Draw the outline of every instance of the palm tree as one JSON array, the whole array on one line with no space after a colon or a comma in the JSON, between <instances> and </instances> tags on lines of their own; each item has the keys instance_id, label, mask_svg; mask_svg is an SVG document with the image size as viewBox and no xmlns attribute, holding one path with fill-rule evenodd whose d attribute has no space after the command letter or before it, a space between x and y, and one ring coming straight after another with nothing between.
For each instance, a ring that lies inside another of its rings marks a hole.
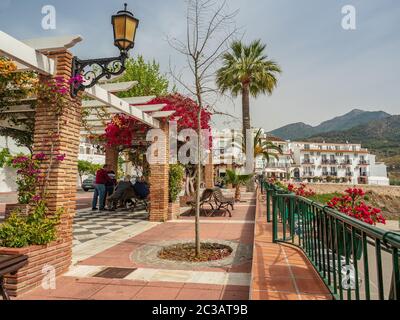
<instances>
[{"instance_id":1,"label":"palm tree","mask_svg":"<svg viewBox=\"0 0 400 320\"><path fill-rule=\"evenodd\" d=\"M236 171L231 170L227 170L225 180L226 184L232 184L233 188L235 188L235 201L239 202L241 198L241 194L240 187L245 185L250 181L253 176L252 174L248 175L240 175L235 172Z\"/></svg>"},{"instance_id":2,"label":"palm tree","mask_svg":"<svg viewBox=\"0 0 400 320\"><path fill-rule=\"evenodd\" d=\"M242 97L243 137L246 144L246 134L247 130L251 129L250 112L250 94L255 98L262 94L266 94L271 95L277 84L277 75L281 73L281 69L277 63L269 59L265 53L266 45L261 43L261 40L255 40L248 46L239 41L233 42L231 46L231 52L228 52L223 55L223 66L217 72L217 85L222 93L229 91L236 98L240 93Z\"/></svg>"},{"instance_id":3,"label":"palm tree","mask_svg":"<svg viewBox=\"0 0 400 320\"><path fill-rule=\"evenodd\" d=\"M254 138L254 159L255 159L259 156L261 156L269 162L270 162L271 157L273 157L278 160L279 160L279 155L283 153L283 152L282 148L274 144L273 142L266 139L262 139L262 129L259 129Z\"/></svg>"}]
</instances>

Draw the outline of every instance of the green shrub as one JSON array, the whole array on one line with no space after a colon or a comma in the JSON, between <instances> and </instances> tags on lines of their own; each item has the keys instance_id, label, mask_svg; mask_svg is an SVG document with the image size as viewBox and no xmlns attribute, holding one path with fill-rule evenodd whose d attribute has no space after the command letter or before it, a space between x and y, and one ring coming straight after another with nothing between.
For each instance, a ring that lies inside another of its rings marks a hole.
<instances>
[{"instance_id":1,"label":"green shrub","mask_svg":"<svg viewBox=\"0 0 400 320\"><path fill-rule=\"evenodd\" d=\"M174 164L176 165L170 165L169 174L169 202L172 203L176 201L180 192L182 191L182 184L184 176L184 168L183 166L179 164Z\"/></svg>"},{"instance_id":2,"label":"green shrub","mask_svg":"<svg viewBox=\"0 0 400 320\"><path fill-rule=\"evenodd\" d=\"M57 239L57 226L59 223L61 215L65 209L61 208L54 216L47 216L47 208L44 201L38 201L34 210L29 216L21 216L18 211L13 212L10 216L4 223L0 225L0 246L12 248L20 248L32 245L45 245Z\"/></svg>"},{"instance_id":3,"label":"green shrub","mask_svg":"<svg viewBox=\"0 0 400 320\"><path fill-rule=\"evenodd\" d=\"M14 212L9 217L6 222L0 225L0 246L5 247L14 248L18 248L25 247L29 245L29 227L27 223L27 217L19 216L18 213Z\"/></svg>"},{"instance_id":4,"label":"green shrub","mask_svg":"<svg viewBox=\"0 0 400 320\"><path fill-rule=\"evenodd\" d=\"M316 183L320 182L322 180L318 177L313 177L313 182Z\"/></svg>"},{"instance_id":5,"label":"green shrub","mask_svg":"<svg viewBox=\"0 0 400 320\"><path fill-rule=\"evenodd\" d=\"M335 197L339 197L343 195L339 193L330 193L326 194L316 194L308 198L313 201L324 205L328 203L329 201Z\"/></svg>"}]
</instances>

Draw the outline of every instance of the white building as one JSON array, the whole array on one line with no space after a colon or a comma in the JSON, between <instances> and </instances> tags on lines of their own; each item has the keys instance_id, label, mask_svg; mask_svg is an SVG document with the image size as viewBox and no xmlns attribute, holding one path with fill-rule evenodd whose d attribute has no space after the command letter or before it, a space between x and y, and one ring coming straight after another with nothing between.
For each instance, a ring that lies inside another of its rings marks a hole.
<instances>
[{"instance_id":1,"label":"white building","mask_svg":"<svg viewBox=\"0 0 400 320\"><path fill-rule=\"evenodd\" d=\"M297 166L292 169L292 178L313 181L324 181L329 182L334 181L339 182L348 182L354 184L374 184L389 185L389 178L388 180L386 165L382 163L376 163L376 156L371 154L359 144L340 144L324 143L302 142L290 142L289 144L293 154L294 161Z\"/></svg>"},{"instance_id":2,"label":"white building","mask_svg":"<svg viewBox=\"0 0 400 320\"><path fill-rule=\"evenodd\" d=\"M282 172L286 170L290 173L290 177L296 180L315 182L338 182L355 184L388 185L390 184L387 172L387 168L385 164L376 162L376 156L369 153L368 149L362 148L361 144L354 144L346 143L341 144L309 142L284 141L274 138L269 138L275 145L279 145L283 150L283 155L279 155L279 160L273 160L269 163L264 163L259 159L258 164L268 176L273 176L281 179L287 177Z\"/></svg>"}]
</instances>

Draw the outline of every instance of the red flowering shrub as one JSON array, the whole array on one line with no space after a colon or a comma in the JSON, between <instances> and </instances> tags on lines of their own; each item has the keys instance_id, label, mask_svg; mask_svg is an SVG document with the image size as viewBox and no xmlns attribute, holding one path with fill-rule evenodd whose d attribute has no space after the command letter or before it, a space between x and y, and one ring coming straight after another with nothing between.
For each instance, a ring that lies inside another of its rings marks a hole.
<instances>
[{"instance_id":1,"label":"red flowering shrub","mask_svg":"<svg viewBox=\"0 0 400 320\"><path fill-rule=\"evenodd\" d=\"M131 146L134 136L135 132L143 132L147 129L146 125L142 124L135 119L124 114L118 114L113 117L111 121L107 126L103 137L97 137L101 140L105 140L109 146Z\"/></svg>"},{"instance_id":2,"label":"red flowering shrub","mask_svg":"<svg viewBox=\"0 0 400 320\"><path fill-rule=\"evenodd\" d=\"M315 193L313 190L309 189L308 190L306 185L302 183L301 185L300 183L300 187L296 187L292 184L289 184L288 187L288 191L294 193L298 196L304 197L306 198L311 197L315 195Z\"/></svg>"},{"instance_id":3,"label":"red flowering shrub","mask_svg":"<svg viewBox=\"0 0 400 320\"><path fill-rule=\"evenodd\" d=\"M193 100L178 93L174 93L163 97L159 97L152 100L148 103L149 105L158 104L167 104L161 111L176 111L170 118L171 121L177 120L178 130L190 128L197 130L198 128L198 115L199 107L197 103ZM201 129L210 129L211 113L204 108L201 112Z\"/></svg>"},{"instance_id":4,"label":"red flowering shrub","mask_svg":"<svg viewBox=\"0 0 400 320\"><path fill-rule=\"evenodd\" d=\"M369 206L362 200L366 193L362 189L354 188L350 188L346 190L346 194L341 197L335 197L328 202L328 206L341 212L349 216L357 219L371 225L376 225L376 223L381 223L385 224L386 222L385 218L382 215L380 209Z\"/></svg>"},{"instance_id":5,"label":"red flowering shrub","mask_svg":"<svg viewBox=\"0 0 400 320\"><path fill-rule=\"evenodd\" d=\"M178 130L190 128L197 130L198 126L197 119L199 108L196 102L189 98L177 93L163 97L159 97L152 100L147 105L162 104L167 104L161 111L176 111L170 118L171 121L177 120ZM104 138L107 142L108 145L117 146L131 146L132 140L136 131L146 132L147 127L131 117L121 114L120 114L113 117L112 121L106 127ZM211 113L206 110L201 110L201 129L206 129L210 130Z\"/></svg>"}]
</instances>

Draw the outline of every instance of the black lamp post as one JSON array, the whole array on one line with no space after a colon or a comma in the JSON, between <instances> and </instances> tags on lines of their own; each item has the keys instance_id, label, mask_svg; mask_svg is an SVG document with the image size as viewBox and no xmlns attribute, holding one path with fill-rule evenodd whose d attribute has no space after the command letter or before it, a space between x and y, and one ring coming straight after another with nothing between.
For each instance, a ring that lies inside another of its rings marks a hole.
<instances>
[{"instance_id":1,"label":"black lamp post","mask_svg":"<svg viewBox=\"0 0 400 320\"><path fill-rule=\"evenodd\" d=\"M137 29L139 24L139 20L135 18L131 12L127 10L127 4L125 3L125 8L112 16L111 22L113 26L114 40L114 44L120 51L120 56L116 57L96 59L82 60L76 57L73 58L72 76L75 80L78 75L82 75L83 82L81 83L74 82L71 86L71 95L76 98L78 92L94 86L101 78L105 77L109 79L113 76L119 75L125 71L125 64L129 50L133 48Z\"/></svg>"}]
</instances>

